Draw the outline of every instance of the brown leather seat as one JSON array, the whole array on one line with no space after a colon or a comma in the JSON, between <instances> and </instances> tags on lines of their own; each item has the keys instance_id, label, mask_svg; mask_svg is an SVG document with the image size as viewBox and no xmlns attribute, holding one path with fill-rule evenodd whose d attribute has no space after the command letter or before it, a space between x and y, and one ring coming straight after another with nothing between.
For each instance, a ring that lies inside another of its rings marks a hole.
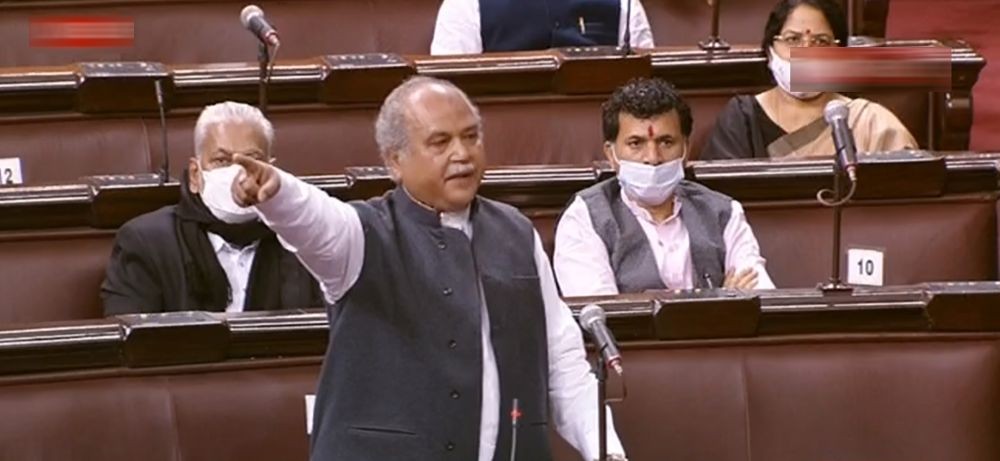
<instances>
[{"instance_id":1,"label":"brown leather seat","mask_svg":"<svg viewBox=\"0 0 1000 461\"><path fill-rule=\"evenodd\" d=\"M128 118L95 120L78 117L68 117L56 120L46 119L35 121L14 121L0 124L0 157L16 157L21 159L23 180L29 184L73 181L89 175L140 173L154 171L150 164L149 150L150 146L149 135L159 132L149 133L146 125L141 120Z\"/></svg>"},{"instance_id":2,"label":"brown leather seat","mask_svg":"<svg viewBox=\"0 0 1000 461\"><path fill-rule=\"evenodd\" d=\"M690 45L709 37L711 28L712 10L706 4L706 0L686 0L658 1L647 0L642 3L648 15L657 46ZM777 2L776 0L756 0L721 2L719 27L721 38L730 43L760 43L763 30L771 10ZM853 8L858 21L855 26L855 34L884 37L889 1L855 0ZM847 1L840 1L841 5L846 5Z\"/></svg>"},{"instance_id":3,"label":"brown leather seat","mask_svg":"<svg viewBox=\"0 0 1000 461\"><path fill-rule=\"evenodd\" d=\"M911 204L861 204L845 208L843 216L842 252L850 247L879 249L885 253L885 285L898 285L929 282L992 280L998 275L995 224L997 210L995 201L984 197L962 197L937 203ZM809 288L829 280L832 250L832 211L817 204L776 204L745 202L744 206L747 218L760 245L769 275L778 288ZM555 227L558 221L557 213L537 212L529 215L537 229L548 254L553 255ZM845 281L851 268L842 257L841 276Z\"/></svg>"},{"instance_id":4,"label":"brown leather seat","mask_svg":"<svg viewBox=\"0 0 1000 461\"><path fill-rule=\"evenodd\" d=\"M880 248L885 254L886 285L902 285L939 281L990 280L997 279L997 202L989 195L952 195L944 198L860 202L847 206L844 211L842 244L846 247ZM0 253L3 257L0 267L0 287L7 301L0 306L0 324L95 318L102 316L99 288L110 253L113 231L84 230L67 232L21 232L17 234L0 234ZM744 202L748 219L761 246L761 253L767 260L768 273L779 288L812 287L828 279L831 253L832 212L813 203L783 202ZM554 231L561 205L523 210L534 222L547 251L551 256ZM842 265L842 277L852 268Z\"/></svg>"},{"instance_id":5,"label":"brown leather seat","mask_svg":"<svg viewBox=\"0 0 1000 461\"><path fill-rule=\"evenodd\" d=\"M1000 454L994 435L1000 428L1000 368L1000 342L997 337L965 339L916 335L908 338L791 338L772 341L724 341L716 347L674 344L625 347L629 395L625 402L614 407L617 427L632 460L771 460L864 459L991 460ZM562 443L558 460L576 459Z\"/></svg>"},{"instance_id":6,"label":"brown leather seat","mask_svg":"<svg viewBox=\"0 0 1000 461\"><path fill-rule=\"evenodd\" d=\"M0 291L3 295L3 301L0 305L0 325L21 324L45 321L99 318L103 316L103 309L100 301L99 286L104 277L104 271L111 253L113 231L80 230L72 231L0 234Z\"/></svg>"},{"instance_id":7,"label":"brown leather seat","mask_svg":"<svg viewBox=\"0 0 1000 461\"><path fill-rule=\"evenodd\" d=\"M0 383L0 407L7 417L0 423L0 460L124 460L135 459L171 461L181 459L191 461L229 460L305 460L308 456L304 395L314 393L319 359L269 365L249 363L199 369L194 367L175 372L127 370L50 382L40 381L22 384Z\"/></svg>"},{"instance_id":8,"label":"brown leather seat","mask_svg":"<svg viewBox=\"0 0 1000 461\"><path fill-rule=\"evenodd\" d=\"M763 338L623 343L629 393L626 402L614 406L616 425L632 461L710 459L718 461L832 459L918 459L928 461L993 461L1000 453L995 435L1000 432L1000 338L996 333L884 333L805 335ZM1 459L47 461L70 459L79 461L236 459L250 461L305 459L308 451L303 395L314 391L319 368L318 358L221 362L146 369L118 368L63 373L0 376L0 455ZM581 459L554 435L556 460L565 461Z\"/></svg>"},{"instance_id":9,"label":"brown leather seat","mask_svg":"<svg viewBox=\"0 0 1000 461\"><path fill-rule=\"evenodd\" d=\"M75 118L55 123L49 120L0 126L0 152L21 157L24 164L24 177L27 184L74 180L86 175L125 173L148 173L158 171L162 158L159 121L154 118L125 119ZM479 101L484 119L488 162L492 165L558 164L584 165L603 158L600 105L607 96L596 95L587 97L520 100L516 98L490 98ZM373 123L377 111L375 107L315 107L304 108L276 108L268 114L276 129L274 152L281 167L299 175L340 174L346 166L381 165L374 140ZM924 93L892 93L867 96L886 105L907 125L921 146L928 146L929 138L927 115L930 109ZM730 93L702 93L686 95L695 121L690 158L695 160L714 125L716 117L730 97ZM196 114L171 115L167 123L172 176L179 177L193 153L193 130Z\"/></svg>"},{"instance_id":10,"label":"brown leather seat","mask_svg":"<svg viewBox=\"0 0 1000 461\"><path fill-rule=\"evenodd\" d=\"M996 221L996 201L983 197L959 197L952 200L920 204L860 204L846 208L843 215L842 248L851 246L882 249L885 254L886 285L895 285L919 282L971 280L991 280L997 278ZM828 279L831 265L832 211L818 205L804 206L759 206L749 202L746 206L748 220L761 246L761 253L767 260L768 273L778 287L811 287ZM851 269L842 258L842 277Z\"/></svg>"},{"instance_id":11,"label":"brown leather seat","mask_svg":"<svg viewBox=\"0 0 1000 461\"><path fill-rule=\"evenodd\" d=\"M131 2L110 6L99 4L67 4L57 7L26 8L18 5L0 7L0 40L17 46L6 47L0 54L0 66L53 65L90 61L151 61L177 63L252 62L257 59L256 39L241 26L239 15L246 2L216 0L196 3L177 2L154 4ZM284 58L302 58L326 54L377 52L428 53L439 0L377 0L369 1L347 0L325 1L308 0L270 1L257 2L280 33L282 41L280 56ZM50 49L28 47L29 22L32 17L47 16L111 15L134 19L134 46L120 48Z\"/></svg>"}]
</instances>

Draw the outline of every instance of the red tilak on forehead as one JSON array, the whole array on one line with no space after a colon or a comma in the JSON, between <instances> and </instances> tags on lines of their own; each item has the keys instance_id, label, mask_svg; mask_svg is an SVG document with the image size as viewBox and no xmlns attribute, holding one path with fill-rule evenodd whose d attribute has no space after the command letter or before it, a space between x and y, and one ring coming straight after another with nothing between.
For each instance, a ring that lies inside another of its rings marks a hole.
<instances>
[{"instance_id":1,"label":"red tilak on forehead","mask_svg":"<svg viewBox=\"0 0 1000 461\"><path fill-rule=\"evenodd\" d=\"M654 138L654 130L652 125L648 125L647 129L648 131L648 135L650 139Z\"/></svg>"}]
</instances>

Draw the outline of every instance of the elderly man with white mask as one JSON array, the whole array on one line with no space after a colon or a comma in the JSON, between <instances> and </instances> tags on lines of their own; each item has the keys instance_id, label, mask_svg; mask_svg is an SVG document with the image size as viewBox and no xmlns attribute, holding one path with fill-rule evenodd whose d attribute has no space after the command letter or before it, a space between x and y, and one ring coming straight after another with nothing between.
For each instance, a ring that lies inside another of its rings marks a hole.
<instances>
[{"instance_id":1,"label":"elderly man with white mask","mask_svg":"<svg viewBox=\"0 0 1000 461\"><path fill-rule=\"evenodd\" d=\"M181 182L179 203L139 216L122 226L117 235L101 292L105 314L198 310L237 312L247 310L273 310L323 306L322 297L316 282L294 256L282 248L274 234L257 217L253 210L240 207L233 200L230 187L240 168L232 163L233 156L238 154L270 162L274 131L271 124L257 108L242 103L224 102L204 108L196 123L194 138L195 153Z\"/></svg>"},{"instance_id":2,"label":"elderly man with white mask","mask_svg":"<svg viewBox=\"0 0 1000 461\"><path fill-rule=\"evenodd\" d=\"M640 292L652 289L680 289L725 287L749 289L774 287L765 269L757 241L738 202L724 195L684 179L684 167L693 123L689 107L669 84L659 79L636 79L617 89L603 106L604 153L617 172L617 177L599 183L578 193L561 217L555 236L554 268L563 296L590 296Z\"/></svg>"}]
</instances>

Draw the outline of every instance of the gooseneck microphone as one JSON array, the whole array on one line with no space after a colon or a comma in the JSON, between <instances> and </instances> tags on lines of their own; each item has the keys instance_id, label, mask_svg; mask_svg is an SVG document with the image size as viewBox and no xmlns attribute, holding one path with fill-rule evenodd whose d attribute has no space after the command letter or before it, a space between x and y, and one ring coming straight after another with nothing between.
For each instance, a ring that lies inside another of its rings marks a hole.
<instances>
[{"instance_id":1,"label":"gooseneck microphone","mask_svg":"<svg viewBox=\"0 0 1000 461\"><path fill-rule=\"evenodd\" d=\"M621 356L618 350L611 332L606 325L606 315L603 309L599 306L595 304L589 304L582 309L579 318L579 322L583 329L589 333L593 338L598 351L603 357L606 364L609 369L613 369L618 375L622 375L623 371L621 363Z\"/></svg>"},{"instance_id":2,"label":"gooseneck microphone","mask_svg":"<svg viewBox=\"0 0 1000 461\"><path fill-rule=\"evenodd\" d=\"M841 166L852 183L857 181L857 154L853 134L848 124L849 109L843 101L837 100L832 100L825 105L824 112L824 118L831 127L836 154Z\"/></svg>"},{"instance_id":3,"label":"gooseneck microphone","mask_svg":"<svg viewBox=\"0 0 1000 461\"><path fill-rule=\"evenodd\" d=\"M514 398L512 402L511 419L512 431L509 461L516 461L517 442L518 430L518 425L521 415L518 398Z\"/></svg>"},{"instance_id":4,"label":"gooseneck microphone","mask_svg":"<svg viewBox=\"0 0 1000 461\"><path fill-rule=\"evenodd\" d=\"M267 21L261 8L255 5L248 5L241 10L240 18L243 26L253 33L261 42L276 47L280 45L280 40L277 32Z\"/></svg>"}]
</instances>

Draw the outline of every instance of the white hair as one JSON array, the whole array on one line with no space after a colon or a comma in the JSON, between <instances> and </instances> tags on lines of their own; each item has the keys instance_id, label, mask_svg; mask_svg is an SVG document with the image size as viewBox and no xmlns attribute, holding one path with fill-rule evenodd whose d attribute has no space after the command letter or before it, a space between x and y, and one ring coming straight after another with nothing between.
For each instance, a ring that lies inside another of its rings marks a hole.
<instances>
[{"instance_id":1,"label":"white hair","mask_svg":"<svg viewBox=\"0 0 1000 461\"><path fill-rule=\"evenodd\" d=\"M274 136L274 130L271 123L258 108L247 104L229 101L219 103L207 106L203 109L196 123L194 133L194 140L195 154L197 158L201 157L200 149L208 134L210 128L221 123L246 123L255 126L265 138L266 142L267 153L270 154Z\"/></svg>"},{"instance_id":2,"label":"white hair","mask_svg":"<svg viewBox=\"0 0 1000 461\"><path fill-rule=\"evenodd\" d=\"M481 128L482 122L478 108L468 97L465 93L450 81L426 76L415 76L408 79L398 86L386 97L377 116L375 126L375 137L382 160L387 160L390 154L394 152L405 153L408 147L407 120L407 103L410 96L417 90L426 86L439 85L455 90L466 101L473 112Z\"/></svg>"}]
</instances>

